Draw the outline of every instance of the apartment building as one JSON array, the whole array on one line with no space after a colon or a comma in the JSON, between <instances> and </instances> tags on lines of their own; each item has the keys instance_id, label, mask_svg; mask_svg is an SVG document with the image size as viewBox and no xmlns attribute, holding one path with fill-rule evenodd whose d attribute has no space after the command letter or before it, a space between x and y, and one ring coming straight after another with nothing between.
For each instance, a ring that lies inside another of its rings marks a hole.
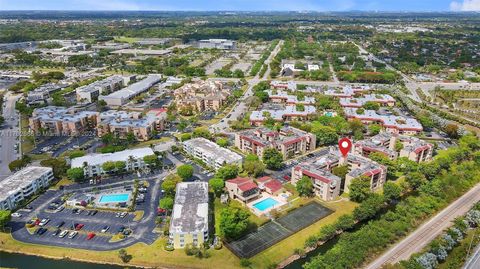
<instances>
[{"instance_id":1,"label":"apartment building","mask_svg":"<svg viewBox=\"0 0 480 269\"><path fill-rule=\"evenodd\" d=\"M144 162L143 158L146 156L153 155L155 154L151 148L145 147L146 148L130 149L122 151L111 153L99 154L95 153L72 159L71 162L71 168L83 168L85 177L89 178L102 175L107 172L103 170L102 165L106 162L115 162L120 161L126 163L126 171L140 170L149 166Z\"/></svg>"},{"instance_id":2,"label":"apartment building","mask_svg":"<svg viewBox=\"0 0 480 269\"><path fill-rule=\"evenodd\" d=\"M100 100L104 100L107 104L107 105L116 107L121 106L125 104L135 97L147 91L161 80L162 76L156 74L152 74L143 79L124 88L108 95L103 96L103 95L99 97Z\"/></svg>"},{"instance_id":3,"label":"apartment building","mask_svg":"<svg viewBox=\"0 0 480 269\"><path fill-rule=\"evenodd\" d=\"M315 135L289 126L287 127L282 127L278 132L265 128L259 128L252 130L243 131L235 134L235 145L238 149L247 154L254 154L262 158L264 150L268 148L275 148L282 154L284 159L287 159L297 155L301 155L306 153L315 149L316 145L316 139Z\"/></svg>"},{"instance_id":4,"label":"apartment building","mask_svg":"<svg viewBox=\"0 0 480 269\"><path fill-rule=\"evenodd\" d=\"M66 87L68 85L63 85L51 83L48 83L37 88L32 91L28 92L26 99L27 103L27 104L31 105L36 104L43 104L47 103L47 99L49 99L53 93L54 93L61 90L61 89Z\"/></svg>"},{"instance_id":5,"label":"apartment building","mask_svg":"<svg viewBox=\"0 0 480 269\"><path fill-rule=\"evenodd\" d=\"M383 132L370 138L355 143L353 151L357 154L365 157L374 152L382 153L383 154L391 159L395 159L399 157L405 157L412 161L419 162L427 161L431 160L433 152L433 145L417 138L408 136L398 135L386 132ZM398 152L394 149L397 143L401 143L401 148Z\"/></svg>"},{"instance_id":6,"label":"apartment building","mask_svg":"<svg viewBox=\"0 0 480 269\"><path fill-rule=\"evenodd\" d=\"M291 180L293 185L296 185L298 181L304 177L308 178L313 181L314 191L317 196L326 201L330 201L336 199L340 194L342 187L344 192L348 193L350 184L352 179L364 176L368 178L370 182L370 186L373 191L383 187L386 177L387 168L379 164L361 156L350 154L345 158L339 155L338 148L319 156L311 159L292 168L292 173ZM332 168L347 164L349 171L346 176L344 185L342 185L342 179L332 173Z\"/></svg>"},{"instance_id":7,"label":"apartment building","mask_svg":"<svg viewBox=\"0 0 480 269\"><path fill-rule=\"evenodd\" d=\"M260 195L261 192L256 183L252 179L246 178L239 177L225 181L225 187L227 190L230 199L236 199L246 204L250 201L257 199Z\"/></svg>"},{"instance_id":8,"label":"apartment building","mask_svg":"<svg viewBox=\"0 0 480 269\"><path fill-rule=\"evenodd\" d=\"M20 202L30 197L40 189L49 187L50 184L54 177L53 174L53 169L49 167L32 166L28 166L1 181L0 182L0 210L12 210L16 208Z\"/></svg>"},{"instance_id":9,"label":"apartment building","mask_svg":"<svg viewBox=\"0 0 480 269\"><path fill-rule=\"evenodd\" d=\"M340 98L351 98L355 96L356 95L362 94L370 91L371 90L370 86L345 86L340 89L330 88L322 93L325 95Z\"/></svg>"},{"instance_id":10,"label":"apartment building","mask_svg":"<svg viewBox=\"0 0 480 269\"><path fill-rule=\"evenodd\" d=\"M94 130L97 120L98 113L93 111L78 111L74 108L59 107L53 106L46 106L48 107L35 108L29 120L29 128L36 134L42 132L57 135L79 135L84 132L90 130Z\"/></svg>"},{"instance_id":11,"label":"apartment building","mask_svg":"<svg viewBox=\"0 0 480 269\"><path fill-rule=\"evenodd\" d=\"M280 90L289 90L293 91L297 90L297 86L296 82L292 81L275 81L275 80L270 82L270 86L275 89Z\"/></svg>"},{"instance_id":12,"label":"apartment building","mask_svg":"<svg viewBox=\"0 0 480 269\"><path fill-rule=\"evenodd\" d=\"M166 109L155 109L157 110L152 110L145 114L138 112L132 112L113 110L100 113L97 119L97 133L99 137L101 137L109 133L115 134L117 137L126 138L128 134L133 134L138 141L145 141L150 139L154 133L163 130L167 116L166 113Z\"/></svg>"},{"instance_id":13,"label":"apartment building","mask_svg":"<svg viewBox=\"0 0 480 269\"><path fill-rule=\"evenodd\" d=\"M120 90L123 86L128 84L129 78L115 75L109 77L102 80L96 81L90 84L80 87L76 89L76 98L78 103L91 103L97 101L100 95L106 95L115 91Z\"/></svg>"},{"instance_id":14,"label":"apartment building","mask_svg":"<svg viewBox=\"0 0 480 269\"><path fill-rule=\"evenodd\" d=\"M379 124L388 132L396 134L413 135L417 134L423 131L423 127L416 119L399 116L389 115L379 115L376 111L372 110L364 110L361 114L354 108L345 108L344 110L346 115L348 119L357 119L361 120L364 124L377 123Z\"/></svg>"},{"instance_id":15,"label":"apartment building","mask_svg":"<svg viewBox=\"0 0 480 269\"><path fill-rule=\"evenodd\" d=\"M395 100L392 96L384 94L367 94L361 97L354 97L340 98L340 104L342 107L359 108L366 104L368 102L378 103L379 105L384 106L392 107L394 106L396 101Z\"/></svg>"},{"instance_id":16,"label":"apartment building","mask_svg":"<svg viewBox=\"0 0 480 269\"><path fill-rule=\"evenodd\" d=\"M204 242L208 241L209 235L209 221L208 214L209 210L208 187L208 182L183 182L177 184L174 204L170 222L169 237L169 243L172 244L175 249L179 249L183 248L188 244L198 247L202 246Z\"/></svg>"},{"instance_id":17,"label":"apartment building","mask_svg":"<svg viewBox=\"0 0 480 269\"><path fill-rule=\"evenodd\" d=\"M206 39L202 40L198 40L197 47L201 49L205 48L208 49L215 49L228 50L232 50L236 49L237 42L232 40L222 39Z\"/></svg>"},{"instance_id":18,"label":"apartment building","mask_svg":"<svg viewBox=\"0 0 480 269\"><path fill-rule=\"evenodd\" d=\"M178 110L189 108L197 112L210 111L218 111L222 106L226 104L228 98L231 94L229 90L224 88L222 83L218 81L197 81L197 82L186 84L174 91L175 104L176 104Z\"/></svg>"},{"instance_id":19,"label":"apartment building","mask_svg":"<svg viewBox=\"0 0 480 269\"><path fill-rule=\"evenodd\" d=\"M183 148L185 152L193 157L201 160L207 165L212 168L216 170L223 166L227 164L231 164L242 165L242 156L230 150L221 147L215 143L211 141L204 138L195 138L183 142Z\"/></svg>"},{"instance_id":20,"label":"apartment building","mask_svg":"<svg viewBox=\"0 0 480 269\"><path fill-rule=\"evenodd\" d=\"M317 111L315 107L308 105L300 107L296 105L288 105L282 108L264 109L257 111L252 111L249 118L250 124L256 126L261 126L269 117L278 122L301 121L306 121L310 118L315 115Z\"/></svg>"},{"instance_id":21,"label":"apartment building","mask_svg":"<svg viewBox=\"0 0 480 269\"><path fill-rule=\"evenodd\" d=\"M307 97L307 96L302 99L301 99L295 95L291 95L286 92L282 90L267 90L266 92L268 93L270 101L276 103L281 103L289 105L296 105L300 104L305 105L314 105L315 103L315 98L313 97Z\"/></svg>"}]
</instances>

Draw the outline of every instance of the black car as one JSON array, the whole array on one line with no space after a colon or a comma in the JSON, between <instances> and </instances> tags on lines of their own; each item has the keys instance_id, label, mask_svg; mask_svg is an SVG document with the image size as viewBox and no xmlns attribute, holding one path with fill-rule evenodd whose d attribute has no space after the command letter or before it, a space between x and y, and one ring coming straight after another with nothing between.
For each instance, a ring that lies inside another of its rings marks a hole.
<instances>
[{"instance_id":1,"label":"black car","mask_svg":"<svg viewBox=\"0 0 480 269\"><path fill-rule=\"evenodd\" d=\"M98 210L94 210L92 211L91 212L91 216L93 216L97 214L98 212Z\"/></svg>"},{"instance_id":2,"label":"black car","mask_svg":"<svg viewBox=\"0 0 480 269\"><path fill-rule=\"evenodd\" d=\"M89 216L91 215L92 211L88 211L86 215Z\"/></svg>"},{"instance_id":3,"label":"black car","mask_svg":"<svg viewBox=\"0 0 480 269\"><path fill-rule=\"evenodd\" d=\"M52 236L57 236L61 231L61 229L56 229L52 234Z\"/></svg>"},{"instance_id":4,"label":"black car","mask_svg":"<svg viewBox=\"0 0 480 269\"><path fill-rule=\"evenodd\" d=\"M125 228L124 226L120 226L118 230L118 233L124 233L122 232L126 229Z\"/></svg>"},{"instance_id":5,"label":"black car","mask_svg":"<svg viewBox=\"0 0 480 269\"><path fill-rule=\"evenodd\" d=\"M75 214L78 212L78 208L76 208L72 209L72 212L70 213Z\"/></svg>"},{"instance_id":6,"label":"black car","mask_svg":"<svg viewBox=\"0 0 480 269\"><path fill-rule=\"evenodd\" d=\"M43 235L47 230L46 228L40 228L36 230L35 234L39 235Z\"/></svg>"},{"instance_id":7,"label":"black car","mask_svg":"<svg viewBox=\"0 0 480 269\"><path fill-rule=\"evenodd\" d=\"M56 226L56 228L58 228L62 227L65 223L66 222L63 221L59 222Z\"/></svg>"}]
</instances>

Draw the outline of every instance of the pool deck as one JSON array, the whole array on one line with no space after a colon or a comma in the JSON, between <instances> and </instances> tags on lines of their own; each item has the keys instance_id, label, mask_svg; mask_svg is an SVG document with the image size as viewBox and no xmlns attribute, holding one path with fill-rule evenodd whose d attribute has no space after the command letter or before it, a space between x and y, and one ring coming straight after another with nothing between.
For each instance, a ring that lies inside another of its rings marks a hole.
<instances>
[{"instance_id":1,"label":"pool deck","mask_svg":"<svg viewBox=\"0 0 480 269\"><path fill-rule=\"evenodd\" d=\"M264 215L268 213L272 210L274 209L278 209L287 204L287 202L285 198L278 196L274 196L269 194L263 191L259 198L247 203L247 206L255 215L260 216ZM266 209L263 211L261 211L254 207L254 205L268 198L270 198L278 202L277 203L277 204L271 207Z\"/></svg>"},{"instance_id":2,"label":"pool deck","mask_svg":"<svg viewBox=\"0 0 480 269\"><path fill-rule=\"evenodd\" d=\"M119 208L117 204L124 202L127 204L127 208L132 203L133 196L133 192L124 190L123 187L121 188L117 188L106 191L101 191L97 193L93 193L94 199L94 204L93 208L117 209L126 209L126 208ZM106 195L122 195L124 194L128 194L128 200L124 201L118 201L100 202L101 198Z\"/></svg>"}]
</instances>

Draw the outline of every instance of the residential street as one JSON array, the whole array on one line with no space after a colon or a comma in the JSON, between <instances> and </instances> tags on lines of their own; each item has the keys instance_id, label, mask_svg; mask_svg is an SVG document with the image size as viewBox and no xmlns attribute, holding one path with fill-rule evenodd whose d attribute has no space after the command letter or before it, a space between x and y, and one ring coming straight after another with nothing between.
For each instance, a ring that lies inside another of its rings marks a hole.
<instances>
[{"instance_id":1,"label":"residential street","mask_svg":"<svg viewBox=\"0 0 480 269\"><path fill-rule=\"evenodd\" d=\"M388 264L394 264L407 259L413 254L418 252L421 250L436 237L442 233L447 228L452 225L451 221L453 221L456 217L464 215L476 202L480 201L480 184L477 184L476 186L451 204L407 237L388 250L387 252L364 268L367 269L376 269ZM473 264L480 264L479 259ZM475 266L469 268L480 268Z\"/></svg>"},{"instance_id":2,"label":"residential street","mask_svg":"<svg viewBox=\"0 0 480 269\"><path fill-rule=\"evenodd\" d=\"M21 148L20 144L18 144L18 152L14 147L14 145L20 142L19 125L19 115L15 109L15 105L16 101L20 98L20 95L13 95L8 92L5 96L5 102L1 105L4 105L3 110L3 115L5 122L2 127L1 131L0 148L0 180L2 180L11 174L11 173L8 167L9 163L15 160L20 156L19 152Z\"/></svg>"}]
</instances>

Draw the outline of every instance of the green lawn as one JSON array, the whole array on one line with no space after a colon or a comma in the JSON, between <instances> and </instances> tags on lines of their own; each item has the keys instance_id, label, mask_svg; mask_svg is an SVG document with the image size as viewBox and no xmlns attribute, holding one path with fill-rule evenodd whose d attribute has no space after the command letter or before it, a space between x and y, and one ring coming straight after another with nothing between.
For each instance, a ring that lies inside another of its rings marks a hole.
<instances>
[{"instance_id":1,"label":"green lawn","mask_svg":"<svg viewBox=\"0 0 480 269\"><path fill-rule=\"evenodd\" d=\"M114 36L114 40L117 42L120 42L133 43L139 40L137 39L139 38L127 37L123 37L125 36L117 37L119 36L115 37Z\"/></svg>"}]
</instances>

